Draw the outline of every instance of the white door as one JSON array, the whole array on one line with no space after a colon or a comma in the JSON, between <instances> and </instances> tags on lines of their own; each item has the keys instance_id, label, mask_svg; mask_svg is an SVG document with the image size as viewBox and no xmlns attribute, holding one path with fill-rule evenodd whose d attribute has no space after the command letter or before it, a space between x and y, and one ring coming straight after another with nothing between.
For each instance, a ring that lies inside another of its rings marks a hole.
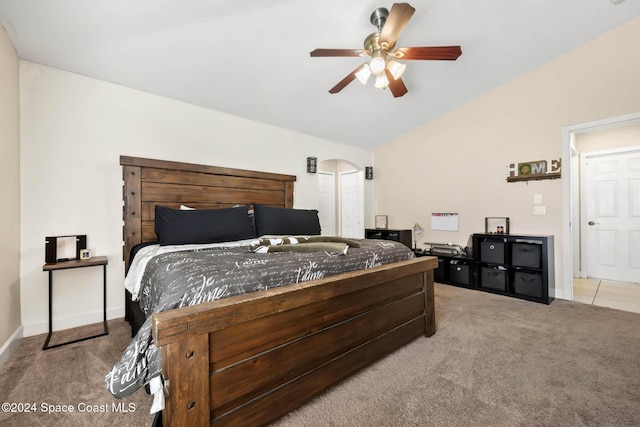
<instances>
[{"instance_id":1,"label":"white door","mask_svg":"<svg viewBox=\"0 0 640 427\"><path fill-rule=\"evenodd\" d=\"M340 222L341 236L349 238L363 238L364 234L363 219L364 205L361 188L362 174L356 170L352 172L340 173Z\"/></svg>"},{"instance_id":2,"label":"white door","mask_svg":"<svg viewBox=\"0 0 640 427\"><path fill-rule=\"evenodd\" d=\"M640 150L603 153L589 153L584 155L583 165L585 190L583 204L585 214L582 219L582 225L586 258L586 272L588 277L631 282L640 282Z\"/></svg>"},{"instance_id":3,"label":"white door","mask_svg":"<svg viewBox=\"0 0 640 427\"><path fill-rule=\"evenodd\" d=\"M335 187L335 174L331 172L318 171L320 197L319 206L319 217L322 234L331 236L335 235L336 204Z\"/></svg>"}]
</instances>

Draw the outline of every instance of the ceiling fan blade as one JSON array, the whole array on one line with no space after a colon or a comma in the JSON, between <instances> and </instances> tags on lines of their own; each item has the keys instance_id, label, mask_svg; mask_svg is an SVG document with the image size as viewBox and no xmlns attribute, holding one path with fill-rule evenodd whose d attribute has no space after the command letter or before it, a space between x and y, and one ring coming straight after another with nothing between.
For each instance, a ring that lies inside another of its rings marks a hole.
<instances>
[{"instance_id":1,"label":"ceiling fan blade","mask_svg":"<svg viewBox=\"0 0 640 427\"><path fill-rule=\"evenodd\" d=\"M366 64L366 63L359 66L350 73L337 84L332 88L328 91L332 94L338 93L339 92L356 78L356 73L362 69Z\"/></svg>"},{"instance_id":2,"label":"ceiling fan blade","mask_svg":"<svg viewBox=\"0 0 640 427\"><path fill-rule=\"evenodd\" d=\"M386 76L389 83L389 87L394 97L400 97L406 94L408 91L401 78L394 79L392 73L387 69L385 69Z\"/></svg>"},{"instance_id":3,"label":"ceiling fan blade","mask_svg":"<svg viewBox=\"0 0 640 427\"><path fill-rule=\"evenodd\" d=\"M407 3L394 3L391 9L380 34L379 43L383 48L387 48L389 49L393 47L399 35L412 16L415 11L415 9Z\"/></svg>"},{"instance_id":4,"label":"ceiling fan blade","mask_svg":"<svg viewBox=\"0 0 640 427\"><path fill-rule=\"evenodd\" d=\"M439 46L437 47L412 47L396 49L392 54L398 59L403 60L456 60L462 53L460 46Z\"/></svg>"},{"instance_id":5,"label":"ceiling fan blade","mask_svg":"<svg viewBox=\"0 0 640 427\"><path fill-rule=\"evenodd\" d=\"M360 56L367 53L362 49L316 49L310 52L310 57L345 57Z\"/></svg>"}]
</instances>

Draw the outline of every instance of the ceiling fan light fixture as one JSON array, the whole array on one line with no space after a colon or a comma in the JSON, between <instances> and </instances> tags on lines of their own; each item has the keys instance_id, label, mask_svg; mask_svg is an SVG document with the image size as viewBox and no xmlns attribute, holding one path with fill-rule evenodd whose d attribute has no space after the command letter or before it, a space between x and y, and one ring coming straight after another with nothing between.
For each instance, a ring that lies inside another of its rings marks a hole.
<instances>
[{"instance_id":1,"label":"ceiling fan light fixture","mask_svg":"<svg viewBox=\"0 0 640 427\"><path fill-rule=\"evenodd\" d=\"M406 65L400 63L393 60L391 60L387 62L387 67L394 79L395 80L396 80L402 76L406 68Z\"/></svg>"},{"instance_id":2,"label":"ceiling fan light fixture","mask_svg":"<svg viewBox=\"0 0 640 427\"><path fill-rule=\"evenodd\" d=\"M456 60L462 53L461 46L424 46L395 48L399 36L415 12L415 8L407 3L393 3L391 9L377 8L370 17L370 22L376 27L376 31L368 35L364 41L364 49L315 49L309 53L311 57L370 57L367 63L362 63L330 89L328 93L335 94L339 92L356 79L366 85L372 74L375 75L374 87L379 88L389 88L392 95L396 98L404 96L408 91L401 77L406 69L406 64L395 62L401 60ZM614 3L621 2L625 0L608 0Z\"/></svg>"},{"instance_id":3,"label":"ceiling fan light fixture","mask_svg":"<svg viewBox=\"0 0 640 427\"><path fill-rule=\"evenodd\" d=\"M386 66L386 63L384 59L380 56L374 56L370 62L369 65L369 69L372 74L378 75L383 74Z\"/></svg>"},{"instance_id":4,"label":"ceiling fan light fixture","mask_svg":"<svg viewBox=\"0 0 640 427\"><path fill-rule=\"evenodd\" d=\"M389 84L388 80L384 72L376 76L375 87L376 88L386 88Z\"/></svg>"},{"instance_id":5,"label":"ceiling fan light fixture","mask_svg":"<svg viewBox=\"0 0 640 427\"><path fill-rule=\"evenodd\" d=\"M355 74L356 78L365 86L367 82L372 73L371 73L369 64L364 64L362 68L357 72Z\"/></svg>"}]
</instances>

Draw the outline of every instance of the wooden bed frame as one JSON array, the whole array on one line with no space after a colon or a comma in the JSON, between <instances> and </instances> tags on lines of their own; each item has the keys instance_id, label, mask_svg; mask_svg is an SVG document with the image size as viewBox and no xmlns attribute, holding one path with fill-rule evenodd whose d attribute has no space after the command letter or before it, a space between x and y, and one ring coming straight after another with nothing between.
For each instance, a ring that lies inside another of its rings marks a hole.
<instances>
[{"instance_id":1,"label":"wooden bed frame","mask_svg":"<svg viewBox=\"0 0 640 427\"><path fill-rule=\"evenodd\" d=\"M420 336L432 336L435 332L433 269L437 267L437 258L421 257L411 260L230 298L153 315L153 338L162 351L163 376L168 389L162 423L167 426L231 426L264 425L289 412L341 380ZM154 231L154 205L159 204L178 208L181 203L198 208L212 208L257 203L280 207L293 207L293 190L294 176L121 156L124 182L124 244L123 257L128 270L130 249L138 243L157 240Z\"/></svg>"}]
</instances>

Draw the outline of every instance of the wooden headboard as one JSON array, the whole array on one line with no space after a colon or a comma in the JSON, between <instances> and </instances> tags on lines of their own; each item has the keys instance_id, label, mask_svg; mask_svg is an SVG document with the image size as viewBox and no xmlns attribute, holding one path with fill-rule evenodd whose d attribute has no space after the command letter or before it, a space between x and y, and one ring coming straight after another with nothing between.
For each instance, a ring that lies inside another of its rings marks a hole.
<instances>
[{"instance_id":1,"label":"wooden headboard","mask_svg":"<svg viewBox=\"0 0 640 427\"><path fill-rule=\"evenodd\" d=\"M277 207L293 208L293 186L296 176L228 168L124 156L120 156L120 164L123 168L123 218L124 222L123 231L125 271L128 271L130 251L136 244L158 240L154 230L155 204L177 208L182 204L199 209L212 209L257 203Z\"/></svg>"}]
</instances>

